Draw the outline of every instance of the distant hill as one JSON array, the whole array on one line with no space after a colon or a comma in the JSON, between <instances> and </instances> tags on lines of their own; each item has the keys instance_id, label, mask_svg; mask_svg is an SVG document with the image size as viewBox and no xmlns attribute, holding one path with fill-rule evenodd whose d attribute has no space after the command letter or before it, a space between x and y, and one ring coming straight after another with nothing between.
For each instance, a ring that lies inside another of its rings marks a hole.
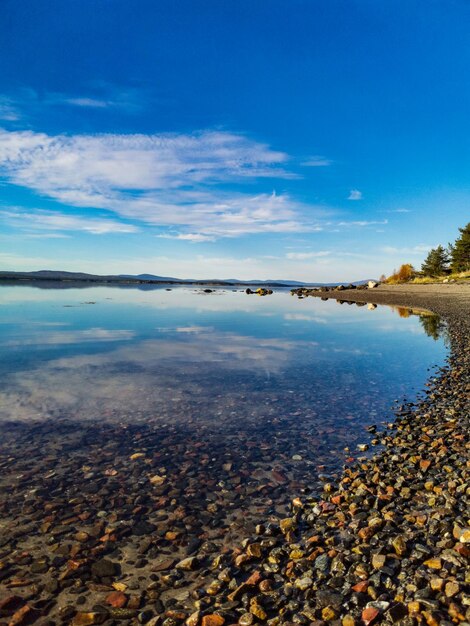
<instances>
[{"instance_id":1,"label":"distant hill","mask_svg":"<svg viewBox=\"0 0 470 626\"><path fill-rule=\"evenodd\" d=\"M98 275L80 272L73 272L50 270L41 270L30 272L0 271L0 280L17 281L49 281L72 282L110 283L121 284L180 284L227 285L266 285L282 287L301 286L317 287L322 286L334 286L342 283L310 283L288 280L254 280L226 279L180 279L172 277L166 277L150 274L128 275ZM365 283L368 279L353 282L354 285Z\"/></svg>"},{"instance_id":2,"label":"distant hill","mask_svg":"<svg viewBox=\"0 0 470 626\"><path fill-rule=\"evenodd\" d=\"M177 282L180 280L179 279L172 277L166 277L149 274L141 274L137 275L118 275L118 277L127 278L137 279L142 280L161 280L168 281Z\"/></svg>"}]
</instances>

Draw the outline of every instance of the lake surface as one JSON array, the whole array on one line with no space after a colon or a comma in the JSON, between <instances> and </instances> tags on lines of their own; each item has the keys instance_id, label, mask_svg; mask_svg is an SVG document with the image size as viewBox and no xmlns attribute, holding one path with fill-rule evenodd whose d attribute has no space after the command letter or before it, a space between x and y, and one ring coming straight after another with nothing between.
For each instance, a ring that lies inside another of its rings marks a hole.
<instances>
[{"instance_id":1,"label":"lake surface","mask_svg":"<svg viewBox=\"0 0 470 626\"><path fill-rule=\"evenodd\" d=\"M4 489L19 480L17 507L11 499L6 519L17 527L25 509L21 486L27 486L33 512L52 500L86 502L88 525L99 519L131 526L135 530L126 558L131 567L136 561L138 539L159 529L159 553L179 557L204 540L232 545L261 520L284 513L293 495L316 492L321 481L328 480L359 454L357 445L370 440L365 427L393 420L392 403L416 399L430 373L429 368L443 364L447 353L438 317L390 307L368 308L311 298L300 300L284 290L265 297L219 289L207 294L201 288L145 289L106 287L44 289L24 286L0 286L0 429L3 435L0 456ZM27 542L21 548L33 549Z\"/></svg>"},{"instance_id":2,"label":"lake surface","mask_svg":"<svg viewBox=\"0 0 470 626\"><path fill-rule=\"evenodd\" d=\"M344 429L352 420L356 426L386 419L392 400L415 397L428 376L427 367L443 361L445 353L435 316L417 315L406 309L380 307L373 309L311 298L300 301L286 291L262 298L239 291L217 290L207 294L201 289L182 288L145 290L102 287L82 289L48 289L0 286L0 400L0 421L50 419L143 421L156 419L185 424L189 418L211 423L215 429L244 419L261 426L264 418L296 416L305 427L329 424Z\"/></svg>"}]
</instances>

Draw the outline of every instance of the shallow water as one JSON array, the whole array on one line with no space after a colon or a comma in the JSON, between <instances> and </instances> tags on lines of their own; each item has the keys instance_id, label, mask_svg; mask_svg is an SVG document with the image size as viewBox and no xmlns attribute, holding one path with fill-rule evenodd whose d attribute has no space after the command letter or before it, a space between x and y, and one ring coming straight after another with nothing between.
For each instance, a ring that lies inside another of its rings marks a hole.
<instances>
[{"instance_id":1,"label":"shallow water","mask_svg":"<svg viewBox=\"0 0 470 626\"><path fill-rule=\"evenodd\" d=\"M308 460L334 467L343 456L343 446L362 438L364 426L392 417L388 408L395 399L413 398L428 376L427 366L442 362L445 354L443 342L428 338L422 326L435 328L434 318L410 314L409 310L380 307L373 309L311 299L300 301L284 291L264 298L239 292L217 290L207 295L202 289L181 288L146 290L99 287L84 289L41 289L25 287L2 287L0 291L0 350L0 421L58 420L165 424L184 428L192 424L208 427L223 436L276 431L275 442L283 454L297 454Z\"/></svg>"},{"instance_id":2,"label":"shallow water","mask_svg":"<svg viewBox=\"0 0 470 626\"><path fill-rule=\"evenodd\" d=\"M437 337L435 317L413 315L409 310L378 306L375 310L311 298L300 301L284 291L264 298L219 289L207 295L202 289L178 288L145 291L104 287L81 289L41 289L26 287L0 287L0 420L25 420L66 417L75 420L125 420L132 423L150 418L180 422L191 418L226 427L241 419L262 420L264 415L283 417L297 413L304 425L328 423L346 430L350 421L365 424L387 417L391 401L416 395L428 376L427 367L443 361L446 349L442 341L429 339L425 326Z\"/></svg>"},{"instance_id":3,"label":"shallow water","mask_svg":"<svg viewBox=\"0 0 470 626\"><path fill-rule=\"evenodd\" d=\"M206 294L202 289L182 288L145 290L102 287L82 289L45 289L17 286L0 288L0 421L59 420L138 423L147 422L185 426L194 422L221 433L260 431L281 420L279 436L286 454L294 452L307 459L319 461L307 441L310 437L322 453L321 462L333 466L348 442L355 443L367 425L391 418L390 405L394 400L413 399L428 377L428 366L442 363L446 350L439 336L438 318L413 314L409 310L380 307L373 309L311 298L299 300L286 291L262 298L239 291L219 290Z\"/></svg>"},{"instance_id":4,"label":"shallow water","mask_svg":"<svg viewBox=\"0 0 470 626\"><path fill-rule=\"evenodd\" d=\"M429 375L429 369L444 362L446 351L442 326L437 316L388 307L368 308L311 298L300 300L283 291L264 297L221 289L211 293L192 288L127 289L110 287L44 289L24 286L0 287L0 495L1 529L0 547L14 541L17 552L43 558L59 550L71 558L111 549L128 583L138 587L164 575L177 560L197 551L212 553L236 546L241 538L253 532L255 524L285 513L293 496L319 491L321 481L329 480L358 455L357 445L368 440L367 426L393 420L392 403L415 400ZM165 596L174 597L176 586L186 593L206 575L197 573L188 579L174 576ZM89 539L79 547L74 539L77 532L89 533Z\"/></svg>"}]
</instances>

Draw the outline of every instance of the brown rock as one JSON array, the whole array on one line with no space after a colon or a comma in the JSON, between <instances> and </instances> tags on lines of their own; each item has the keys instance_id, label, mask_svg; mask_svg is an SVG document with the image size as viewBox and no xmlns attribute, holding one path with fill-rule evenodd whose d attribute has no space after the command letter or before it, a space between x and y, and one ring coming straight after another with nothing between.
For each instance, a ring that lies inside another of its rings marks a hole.
<instances>
[{"instance_id":1,"label":"brown rock","mask_svg":"<svg viewBox=\"0 0 470 626\"><path fill-rule=\"evenodd\" d=\"M292 532L296 527L296 520L293 518L285 518L281 520L280 521L280 525L281 531L285 534L289 533L287 532Z\"/></svg>"},{"instance_id":2,"label":"brown rock","mask_svg":"<svg viewBox=\"0 0 470 626\"><path fill-rule=\"evenodd\" d=\"M331 621L336 619L337 615L336 611L335 611L332 607L328 606L322 609L322 619L326 621Z\"/></svg>"},{"instance_id":3,"label":"brown rock","mask_svg":"<svg viewBox=\"0 0 470 626\"><path fill-rule=\"evenodd\" d=\"M120 608L124 607L127 603L128 598L125 594L119 591L114 591L109 594L106 598L106 603L115 608Z\"/></svg>"},{"instance_id":4,"label":"brown rock","mask_svg":"<svg viewBox=\"0 0 470 626\"><path fill-rule=\"evenodd\" d=\"M427 471L431 464L431 461L429 460L422 459L419 464L421 470L424 474Z\"/></svg>"},{"instance_id":5,"label":"brown rock","mask_svg":"<svg viewBox=\"0 0 470 626\"><path fill-rule=\"evenodd\" d=\"M250 603L250 613L251 613L261 621L265 621L267 619L267 615L263 608L259 605L255 598L252 600L256 600Z\"/></svg>"},{"instance_id":6,"label":"brown rock","mask_svg":"<svg viewBox=\"0 0 470 626\"><path fill-rule=\"evenodd\" d=\"M211 614L204 616L202 619L202 626L221 626L225 623L225 619L221 616L216 614Z\"/></svg>"},{"instance_id":7,"label":"brown rock","mask_svg":"<svg viewBox=\"0 0 470 626\"><path fill-rule=\"evenodd\" d=\"M180 533L173 531L167 531L165 535L165 538L170 541L173 541L178 538L178 537Z\"/></svg>"},{"instance_id":8,"label":"brown rock","mask_svg":"<svg viewBox=\"0 0 470 626\"><path fill-rule=\"evenodd\" d=\"M103 612L80 612L76 614L71 622L71 626L89 626L97 624L102 624L105 620L107 618L107 614Z\"/></svg>"},{"instance_id":9,"label":"brown rock","mask_svg":"<svg viewBox=\"0 0 470 626\"><path fill-rule=\"evenodd\" d=\"M178 622L181 622L187 619L189 619L186 613L182 611L176 610L169 610L165 612L165 617L169 618Z\"/></svg>"},{"instance_id":10,"label":"brown rock","mask_svg":"<svg viewBox=\"0 0 470 626\"><path fill-rule=\"evenodd\" d=\"M408 606L408 613L411 615L415 615L419 613L421 609L421 604L417 601L413 601L408 603L407 608Z\"/></svg>"},{"instance_id":11,"label":"brown rock","mask_svg":"<svg viewBox=\"0 0 470 626\"><path fill-rule=\"evenodd\" d=\"M439 626L440 622L440 620L439 615L434 612L423 611L422 614L425 619L427 625L430 626Z\"/></svg>"},{"instance_id":12,"label":"brown rock","mask_svg":"<svg viewBox=\"0 0 470 626\"><path fill-rule=\"evenodd\" d=\"M467 543L467 545L465 545L460 543L456 543L453 549L461 555L467 558L470 558L470 550Z\"/></svg>"},{"instance_id":13,"label":"brown rock","mask_svg":"<svg viewBox=\"0 0 470 626\"><path fill-rule=\"evenodd\" d=\"M245 582L246 585L254 586L260 583L262 579L262 575L259 571L255 571Z\"/></svg>"},{"instance_id":14,"label":"brown rock","mask_svg":"<svg viewBox=\"0 0 470 626\"><path fill-rule=\"evenodd\" d=\"M455 603L450 603L448 611L451 618L455 621L463 621L465 620L465 616L463 613L462 609Z\"/></svg>"},{"instance_id":15,"label":"brown rock","mask_svg":"<svg viewBox=\"0 0 470 626\"><path fill-rule=\"evenodd\" d=\"M407 549L406 543L403 537L402 536L398 536L393 539L392 544L393 547L395 551L398 556L402 556L406 553Z\"/></svg>"},{"instance_id":16,"label":"brown rock","mask_svg":"<svg viewBox=\"0 0 470 626\"><path fill-rule=\"evenodd\" d=\"M174 565L176 561L176 560L171 558L167 558L156 562L152 567L152 571L157 572L166 570L171 569Z\"/></svg>"},{"instance_id":17,"label":"brown rock","mask_svg":"<svg viewBox=\"0 0 470 626\"><path fill-rule=\"evenodd\" d=\"M26 622L30 618L32 610L30 606L26 605L17 610L13 615L9 622L9 626L18 626Z\"/></svg>"},{"instance_id":18,"label":"brown rock","mask_svg":"<svg viewBox=\"0 0 470 626\"><path fill-rule=\"evenodd\" d=\"M437 591L441 591L443 587L444 583L444 579L435 577L430 580L430 585L432 590Z\"/></svg>"},{"instance_id":19,"label":"brown rock","mask_svg":"<svg viewBox=\"0 0 470 626\"><path fill-rule=\"evenodd\" d=\"M384 555L374 554L372 557L372 566L376 569L380 569L384 566L386 561L386 557Z\"/></svg>"},{"instance_id":20,"label":"brown rock","mask_svg":"<svg viewBox=\"0 0 470 626\"><path fill-rule=\"evenodd\" d=\"M250 544L247 549L247 554L252 557L259 558L261 557L261 548L260 544L256 543L252 544Z\"/></svg>"},{"instance_id":21,"label":"brown rock","mask_svg":"<svg viewBox=\"0 0 470 626\"><path fill-rule=\"evenodd\" d=\"M259 588L261 592L266 593L270 592L272 590L272 586L271 581L267 580L262 580L259 584Z\"/></svg>"},{"instance_id":22,"label":"brown rock","mask_svg":"<svg viewBox=\"0 0 470 626\"><path fill-rule=\"evenodd\" d=\"M458 582L454 581L450 581L446 583L445 588L445 595L450 598L454 596L459 592L460 588Z\"/></svg>"},{"instance_id":23,"label":"brown rock","mask_svg":"<svg viewBox=\"0 0 470 626\"><path fill-rule=\"evenodd\" d=\"M235 559L235 565L239 568L242 564L250 559L249 555L245 554L239 554Z\"/></svg>"},{"instance_id":24,"label":"brown rock","mask_svg":"<svg viewBox=\"0 0 470 626\"><path fill-rule=\"evenodd\" d=\"M365 626L369 626L371 624L375 622L380 614L379 610L373 607L368 607L363 610L361 615L361 619Z\"/></svg>"},{"instance_id":25,"label":"brown rock","mask_svg":"<svg viewBox=\"0 0 470 626\"><path fill-rule=\"evenodd\" d=\"M83 531L78 531L74 536L75 540L80 542L83 543L87 541L88 541L89 537L88 533L87 533Z\"/></svg>"},{"instance_id":26,"label":"brown rock","mask_svg":"<svg viewBox=\"0 0 470 626\"><path fill-rule=\"evenodd\" d=\"M360 529L357 534L361 540L368 542L373 535L375 534L375 529L372 527L368 527L368 526Z\"/></svg>"}]
</instances>

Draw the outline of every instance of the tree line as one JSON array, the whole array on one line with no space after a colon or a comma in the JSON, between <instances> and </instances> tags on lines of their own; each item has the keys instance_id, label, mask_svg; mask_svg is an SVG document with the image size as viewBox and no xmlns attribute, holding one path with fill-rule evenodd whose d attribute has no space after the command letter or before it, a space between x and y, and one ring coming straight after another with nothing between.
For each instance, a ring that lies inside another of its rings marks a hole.
<instances>
[{"instance_id":1,"label":"tree line","mask_svg":"<svg viewBox=\"0 0 470 626\"><path fill-rule=\"evenodd\" d=\"M446 249L441 245L430 250L426 258L422 264L420 272L415 269L411 263L402 264L398 271L394 270L393 274L387 278L385 275L381 275L380 281L392 284L408 282L413 279L418 279L419 277L434 278L447 275L470 271L470 222L464 227L459 229L460 235L453 244L449 243Z\"/></svg>"},{"instance_id":2,"label":"tree line","mask_svg":"<svg viewBox=\"0 0 470 626\"><path fill-rule=\"evenodd\" d=\"M441 276L450 273L458 273L470 270L470 222L464 227L459 229L460 235L453 244L449 243L447 249L440 245L435 248L431 249L421 267L421 271L424 276L431 277Z\"/></svg>"}]
</instances>

